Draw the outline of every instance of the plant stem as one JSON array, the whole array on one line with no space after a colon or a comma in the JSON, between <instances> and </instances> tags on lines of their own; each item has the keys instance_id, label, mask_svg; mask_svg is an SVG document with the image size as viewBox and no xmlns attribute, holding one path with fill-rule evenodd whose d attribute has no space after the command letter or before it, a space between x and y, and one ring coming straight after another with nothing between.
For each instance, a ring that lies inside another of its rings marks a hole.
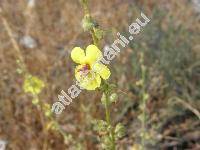
<instances>
[{"instance_id":1,"label":"plant stem","mask_svg":"<svg viewBox=\"0 0 200 150\"><path fill-rule=\"evenodd\" d=\"M145 89L146 73L146 67L142 64L141 68L142 70L142 82L143 80L142 89L142 97L141 95L142 103L142 138L141 136L142 140L141 142L142 146L142 150L145 150L145 133L146 135L145 131L146 125L145 126L146 122L146 100L145 96L146 94ZM143 64L143 59L142 62Z\"/></svg>"},{"instance_id":2,"label":"plant stem","mask_svg":"<svg viewBox=\"0 0 200 150\"><path fill-rule=\"evenodd\" d=\"M91 29L91 32L94 44L95 45L98 47L99 47L99 41L95 34L95 29L94 27L92 31Z\"/></svg>"},{"instance_id":3,"label":"plant stem","mask_svg":"<svg viewBox=\"0 0 200 150\"><path fill-rule=\"evenodd\" d=\"M23 57L18 44L13 35L12 29L10 28L9 24L6 19L2 14L2 10L0 6L0 17L5 28L8 35L10 39L14 49L16 52L19 62L18 66L19 64L21 68L23 72L23 73L27 73L27 71L24 58Z\"/></svg>"},{"instance_id":4,"label":"plant stem","mask_svg":"<svg viewBox=\"0 0 200 150\"><path fill-rule=\"evenodd\" d=\"M84 10L84 14L89 16L91 20L93 20L90 13L88 6L88 1L86 0L81 0L81 2L83 6ZM95 27L93 27L90 32L91 33L94 45L97 45L95 46L99 47L99 41L95 34Z\"/></svg>"},{"instance_id":5,"label":"plant stem","mask_svg":"<svg viewBox=\"0 0 200 150\"><path fill-rule=\"evenodd\" d=\"M142 146L142 150L146 149L145 148L145 126L146 120L145 122L146 118L146 111L145 113L146 103L144 99L142 100L142 104L144 107L144 111L143 109L142 116L143 116L142 119L142 141L141 142Z\"/></svg>"},{"instance_id":6,"label":"plant stem","mask_svg":"<svg viewBox=\"0 0 200 150\"><path fill-rule=\"evenodd\" d=\"M112 143L111 148L111 150L115 150L116 149L115 144L115 137L113 128L111 122L110 116L109 101L109 93L106 91L104 91L104 93L106 96L105 111L106 117L106 121L109 126L110 127L111 127L109 131L109 135ZM86 0L81 0L84 10L85 15L88 15L90 18L90 20L93 20L90 14L90 12L88 6L88 1ZM99 40L96 35L95 33L95 29L97 28L93 27L90 31L90 33L91 33L94 45L97 45L95 46L99 47Z\"/></svg>"},{"instance_id":7,"label":"plant stem","mask_svg":"<svg viewBox=\"0 0 200 150\"><path fill-rule=\"evenodd\" d=\"M109 104L109 100L108 93L106 92L103 93L106 95L106 102L105 106L106 116L106 120L108 124L111 128L109 131L111 133L109 133L111 136L112 146L112 150L113 150L117 149L115 147L115 141L114 132L111 124L110 113Z\"/></svg>"}]
</instances>

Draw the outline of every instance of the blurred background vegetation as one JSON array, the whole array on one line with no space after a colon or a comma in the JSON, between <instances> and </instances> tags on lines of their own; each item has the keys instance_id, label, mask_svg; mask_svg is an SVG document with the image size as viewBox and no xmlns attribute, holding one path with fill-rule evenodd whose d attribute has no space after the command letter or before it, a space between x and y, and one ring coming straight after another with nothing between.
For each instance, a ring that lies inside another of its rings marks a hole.
<instances>
[{"instance_id":1,"label":"blurred background vegetation","mask_svg":"<svg viewBox=\"0 0 200 150\"><path fill-rule=\"evenodd\" d=\"M119 99L114 106L112 111L114 123L121 121L126 127L126 135L118 143L117 149L122 150L137 150L137 147L140 143L140 128L141 124L138 117L141 112L139 108L141 90L136 83L141 79L141 72L140 55L144 55L144 65L147 69L146 80L144 84L145 90L149 96L146 109L148 113L147 124L148 138L147 149L152 150L169 150L174 149L183 150L187 149L194 150L200 149L200 113L200 42L200 2L197 0L183 0L179 1L169 0L108 0L93 0L89 2L92 15L106 32L105 38L101 45L102 50L106 45L112 44L117 37L116 32L128 35L128 26L139 16L141 11L149 17L151 21L134 41L130 43L129 47L123 49L118 58L112 62L110 66L112 73L110 81L117 84L118 88ZM83 47L88 45L93 41L88 33L84 32L81 26L81 21L83 17L83 10L78 0L0 0L0 13L7 21L12 31L12 37L17 43L30 73L37 76L44 81L46 86L39 96L42 101L51 105L57 100L57 96L61 90L66 91L74 82L74 65L70 58L71 49L75 46L79 46ZM65 138L59 133L50 128L44 135L41 119L41 113L32 103L30 95L24 93L22 86L24 80L17 70L17 55L9 36L1 19L0 24L0 116L0 142L7 142L7 149L18 150L40 150L44 149L55 150L91 150L100 149L98 140L97 133L93 132L91 122L95 118L103 118L104 114L103 107L100 102L100 93L94 92L83 91L79 97L69 106L64 111L59 117L55 117L64 132L74 138L73 139ZM48 125L48 119L45 119L46 124Z\"/></svg>"}]
</instances>

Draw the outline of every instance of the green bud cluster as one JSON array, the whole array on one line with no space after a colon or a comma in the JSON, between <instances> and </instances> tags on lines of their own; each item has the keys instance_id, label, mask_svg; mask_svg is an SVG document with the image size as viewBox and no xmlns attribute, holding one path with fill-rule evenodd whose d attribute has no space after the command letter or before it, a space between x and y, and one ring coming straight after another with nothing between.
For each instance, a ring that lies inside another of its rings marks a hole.
<instances>
[{"instance_id":1,"label":"green bud cluster","mask_svg":"<svg viewBox=\"0 0 200 150\"><path fill-rule=\"evenodd\" d=\"M82 26L85 32L86 31L90 31L95 27L95 23L89 14L86 14L83 19L82 22Z\"/></svg>"}]
</instances>

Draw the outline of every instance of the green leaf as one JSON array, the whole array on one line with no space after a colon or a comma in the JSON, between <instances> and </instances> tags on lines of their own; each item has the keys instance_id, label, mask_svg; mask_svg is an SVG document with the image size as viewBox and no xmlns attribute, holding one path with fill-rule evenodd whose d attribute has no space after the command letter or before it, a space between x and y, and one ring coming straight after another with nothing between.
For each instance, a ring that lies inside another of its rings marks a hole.
<instances>
[{"instance_id":1,"label":"green leaf","mask_svg":"<svg viewBox=\"0 0 200 150\"><path fill-rule=\"evenodd\" d=\"M102 120L94 120L93 122L94 126L94 130L98 132L106 132L108 128L108 126L107 122L106 122Z\"/></svg>"},{"instance_id":2,"label":"green leaf","mask_svg":"<svg viewBox=\"0 0 200 150\"><path fill-rule=\"evenodd\" d=\"M124 136L125 134L125 127L122 125L124 124L118 123L115 128L115 134L116 138L120 138Z\"/></svg>"},{"instance_id":3,"label":"green leaf","mask_svg":"<svg viewBox=\"0 0 200 150\"><path fill-rule=\"evenodd\" d=\"M117 101L118 95L115 93L111 94L111 96L109 98L110 102L112 103Z\"/></svg>"},{"instance_id":4,"label":"green leaf","mask_svg":"<svg viewBox=\"0 0 200 150\"><path fill-rule=\"evenodd\" d=\"M112 150L112 142L110 137L108 136L103 136L102 139L102 144L101 145L102 149L107 150Z\"/></svg>"},{"instance_id":5,"label":"green leaf","mask_svg":"<svg viewBox=\"0 0 200 150\"><path fill-rule=\"evenodd\" d=\"M108 99L108 104L107 105L109 105L114 102L116 102L118 97L116 93L113 93L113 95L112 93ZM106 96L103 92L103 94L101 100L102 104L105 105L106 105Z\"/></svg>"}]
</instances>

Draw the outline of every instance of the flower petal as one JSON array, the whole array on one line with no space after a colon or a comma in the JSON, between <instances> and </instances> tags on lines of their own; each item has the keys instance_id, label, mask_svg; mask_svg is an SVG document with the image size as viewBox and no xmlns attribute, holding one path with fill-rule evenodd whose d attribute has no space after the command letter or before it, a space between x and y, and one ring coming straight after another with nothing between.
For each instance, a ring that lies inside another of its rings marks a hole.
<instances>
[{"instance_id":1,"label":"flower petal","mask_svg":"<svg viewBox=\"0 0 200 150\"><path fill-rule=\"evenodd\" d=\"M99 74L98 76L98 74L94 72L90 72L85 76L84 76L77 70L83 66L81 65L80 65L76 67L75 72L75 76L77 80L80 84L81 87L87 90L94 90L98 87L100 87L101 83L101 79Z\"/></svg>"},{"instance_id":2,"label":"flower petal","mask_svg":"<svg viewBox=\"0 0 200 150\"><path fill-rule=\"evenodd\" d=\"M31 75L27 75L25 78L24 85L23 83L23 88L26 93L30 93L34 95L39 94L44 87L45 85L43 81L36 77Z\"/></svg>"},{"instance_id":3,"label":"flower petal","mask_svg":"<svg viewBox=\"0 0 200 150\"><path fill-rule=\"evenodd\" d=\"M75 72L75 76L76 80L80 82L81 78L81 72L79 70L84 66L82 65L78 65L77 67L76 65Z\"/></svg>"},{"instance_id":4,"label":"flower petal","mask_svg":"<svg viewBox=\"0 0 200 150\"><path fill-rule=\"evenodd\" d=\"M71 53L71 57L73 61L79 64L80 64L84 63L85 59L85 54L84 50L79 47L75 47L75 49L74 47Z\"/></svg>"},{"instance_id":5,"label":"flower petal","mask_svg":"<svg viewBox=\"0 0 200 150\"><path fill-rule=\"evenodd\" d=\"M89 45L86 49L86 59L87 63L89 63L91 65L96 62L102 58L102 52L94 45Z\"/></svg>"},{"instance_id":6,"label":"flower petal","mask_svg":"<svg viewBox=\"0 0 200 150\"><path fill-rule=\"evenodd\" d=\"M90 78L86 79L87 81L84 86L85 86L85 89L88 90L94 90L99 87L100 87L101 83L101 79L99 75L95 73L93 78L95 79L91 80Z\"/></svg>"},{"instance_id":7,"label":"flower petal","mask_svg":"<svg viewBox=\"0 0 200 150\"><path fill-rule=\"evenodd\" d=\"M94 72L95 71L96 72L105 80L109 78L111 73L108 67L100 63L95 63L92 68Z\"/></svg>"}]
</instances>

